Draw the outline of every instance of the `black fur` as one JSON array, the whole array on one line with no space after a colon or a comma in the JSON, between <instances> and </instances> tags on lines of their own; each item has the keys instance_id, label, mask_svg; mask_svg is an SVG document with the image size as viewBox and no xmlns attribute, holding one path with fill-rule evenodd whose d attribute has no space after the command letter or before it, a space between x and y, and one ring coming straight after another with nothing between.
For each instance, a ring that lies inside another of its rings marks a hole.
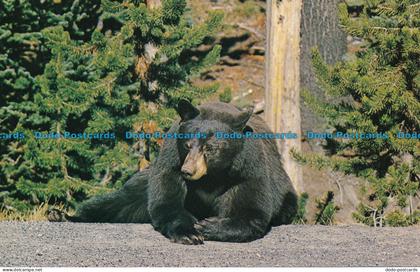
<instances>
[{"instance_id":1,"label":"black fur","mask_svg":"<svg viewBox=\"0 0 420 272\"><path fill-rule=\"evenodd\" d=\"M296 212L296 195L288 176L283 169L275 141L270 139L259 140L247 139L217 139L208 136L206 139L201 139L185 140L165 140L158 157L150 169L139 173L132 177L121 190L108 195L94 198L83 204L71 221L92 222L152 223L154 228L173 241L186 244L199 244L206 240L238 242L248 242L262 237L270 230L271 226L290 223ZM223 103L212 103L203 105L197 109L186 101L182 101L177 109L182 119L175 122L169 132L192 133L201 132L209 136L219 130L227 133L249 131L260 133L271 132L262 119L248 112L242 112L231 105ZM207 167L207 174L195 181L187 180L180 170L189 151L187 145L193 145L203 151Z\"/></svg>"},{"instance_id":2,"label":"black fur","mask_svg":"<svg viewBox=\"0 0 420 272\"><path fill-rule=\"evenodd\" d=\"M149 170L145 170L137 173L127 181L125 185L118 191L112 193L94 197L84 202L77 212L77 216L66 216L67 220L75 222L98 222L121 223L149 223L151 222L147 207L147 191Z\"/></svg>"}]
</instances>

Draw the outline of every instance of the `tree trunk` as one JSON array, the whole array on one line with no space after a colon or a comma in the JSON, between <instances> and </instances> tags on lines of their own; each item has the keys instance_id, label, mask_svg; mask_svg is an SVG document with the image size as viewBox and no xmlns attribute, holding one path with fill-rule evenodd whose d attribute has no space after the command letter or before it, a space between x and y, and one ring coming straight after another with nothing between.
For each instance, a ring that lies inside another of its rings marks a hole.
<instances>
[{"instance_id":1,"label":"tree trunk","mask_svg":"<svg viewBox=\"0 0 420 272\"><path fill-rule=\"evenodd\" d=\"M152 9L157 8L161 6L161 0L146 0L146 4L148 8Z\"/></svg>"},{"instance_id":2,"label":"tree trunk","mask_svg":"<svg viewBox=\"0 0 420 272\"><path fill-rule=\"evenodd\" d=\"M140 67L144 66L147 67L152 63L158 51L158 49L154 43L150 42L145 45L145 51L144 55L145 57L145 61L144 65L140 60ZM146 0L146 4L147 8L151 10L153 9L160 8L162 5L161 0ZM152 82L148 82L148 91L152 93L157 91L159 87L157 82L156 80Z\"/></svg>"},{"instance_id":3,"label":"tree trunk","mask_svg":"<svg viewBox=\"0 0 420 272\"><path fill-rule=\"evenodd\" d=\"M337 14L338 8L338 4L342 0L303 0L303 4L301 26L301 66L300 70L301 76L301 88L306 89L320 97L324 97L323 92L317 85L312 66L311 53L311 49L314 47L318 48L325 61L330 64L340 60L346 51L346 34L340 29ZM302 131L323 129L324 122L321 118L317 116L301 102ZM319 146L312 145L311 148L315 151L321 151ZM311 140L311 144L316 142Z\"/></svg>"},{"instance_id":4,"label":"tree trunk","mask_svg":"<svg viewBox=\"0 0 420 272\"><path fill-rule=\"evenodd\" d=\"M266 103L265 116L266 121L274 132L291 132L300 135L301 131L300 100L300 32L302 0L268 0L267 5L267 38L266 61L266 84L265 99ZM301 143L299 137L296 139L280 140L279 146L283 161L283 165L297 191L301 192L302 174L302 169L291 157L290 151L293 147L296 151L301 151Z\"/></svg>"}]
</instances>

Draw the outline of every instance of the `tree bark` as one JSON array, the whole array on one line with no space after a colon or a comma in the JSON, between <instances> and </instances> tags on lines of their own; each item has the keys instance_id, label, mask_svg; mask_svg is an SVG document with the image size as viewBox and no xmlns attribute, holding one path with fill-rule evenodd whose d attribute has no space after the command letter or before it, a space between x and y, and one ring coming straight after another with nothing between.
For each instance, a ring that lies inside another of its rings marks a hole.
<instances>
[{"instance_id":1,"label":"tree bark","mask_svg":"<svg viewBox=\"0 0 420 272\"><path fill-rule=\"evenodd\" d=\"M146 0L146 4L148 8L152 9L157 8L161 6L161 0Z\"/></svg>"},{"instance_id":2,"label":"tree bark","mask_svg":"<svg viewBox=\"0 0 420 272\"><path fill-rule=\"evenodd\" d=\"M300 135L301 131L300 102L300 33L302 0L268 0L267 5L267 38L266 61L266 84L265 99L266 103L265 118L268 124L274 132L292 132ZM302 169L298 164L291 156L290 151L293 147L296 151L301 151L301 143L299 139L292 139L282 140L278 142L283 161L283 165L295 188L299 192L301 191L302 175Z\"/></svg>"},{"instance_id":3,"label":"tree bark","mask_svg":"<svg viewBox=\"0 0 420 272\"><path fill-rule=\"evenodd\" d=\"M150 42L145 45L145 55L144 53L146 64L145 62L144 66L148 67L153 61L158 51L158 49L154 43ZM146 5L148 9L152 10L157 8L161 8L162 4L161 0L146 0ZM158 83L156 80L152 82L148 82L148 88L149 92L154 92L158 90L159 86L158 87Z\"/></svg>"},{"instance_id":4,"label":"tree bark","mask_svg":"<svg viewBox=\"0 0 420 272\"><path fill-rule=\"evenodd\" d=\"M345 53L347 48L346 39L346 34L340 29L337 11L338 11L338 3L343 0L303 0L301 27L301 66L300 70L301 76L301 88L306 89L320 97L324 97L323 91L317 86L316 78L313 71L311 56L311 49L314 47L318 48L325 61L330 64L334 63L339 60ZM304 105L301 100L302 131L322 129L325 122ZM316 150L320 148L316 146L312 146Z\"/></svg>"}]
</instances>

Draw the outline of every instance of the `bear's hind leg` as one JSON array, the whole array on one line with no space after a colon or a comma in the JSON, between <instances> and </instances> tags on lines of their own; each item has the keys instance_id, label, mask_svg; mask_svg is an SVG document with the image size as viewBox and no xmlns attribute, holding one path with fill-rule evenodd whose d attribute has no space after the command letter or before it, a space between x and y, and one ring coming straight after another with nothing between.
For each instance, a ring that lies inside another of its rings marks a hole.
<instances>
[{"instance_id":1,"label":"bear's hind leg","mask_svg":"<svg viewBox=\"0 0 420 272\"><path fill-rule=\"evenodd\" d=\"M70 221L73 222L93 222L126 223L150 223L151 221L147 208L147 193L149 169L134 174L120 190L104 195L94 197L82 203L78 208L75 216L70 216L63 211L56 209L52 209L48 211L48 217L49 221L56 222Z\"/></svg>"}]
</instances>

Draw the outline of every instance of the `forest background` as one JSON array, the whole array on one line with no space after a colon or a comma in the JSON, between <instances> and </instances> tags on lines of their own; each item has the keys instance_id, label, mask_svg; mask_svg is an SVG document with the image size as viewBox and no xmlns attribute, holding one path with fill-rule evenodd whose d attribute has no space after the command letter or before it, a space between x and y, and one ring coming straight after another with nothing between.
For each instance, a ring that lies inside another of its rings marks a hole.
<instances>
[{"instance_id":1,"label":"forest background","mask_svg":"<svg viewBox=\"0 0 420 272\"><path fill-rule=\"evenodd\" d=\"M175 118L174 106L180 98L187 98L197 104L214 100L232 103L239 107L254 106L256 113L264 116L264 89L266 25L266 2L256 0L163 0L162 7L152 8L142 1L91 0L87 1L46 1L0 0L0 132L4 136L0 141L0 219L45 220L46 209L55 206L71 211L77 204L95 194L104 193L120 188L133 173L146 167L156 157L161 141L117 138L107 140L85 139L35 139L32 131L86 133L112 132L119 135L127 131L142 132L165 131ZM419 48L420 5L414 0L398 1L316 1L304 0L302 10L300 71L301 93L301 134L307 131L346 131L419 133L420 97ZM320 139L302 139L302 152L294 154L294 159L302 163L303 172L299 213L295 223L337 224L361 223L373 226L405 226L419 223L419 139L392 139L387 140L357 141L332 141Z\"/></svg>"}]
</instances>

